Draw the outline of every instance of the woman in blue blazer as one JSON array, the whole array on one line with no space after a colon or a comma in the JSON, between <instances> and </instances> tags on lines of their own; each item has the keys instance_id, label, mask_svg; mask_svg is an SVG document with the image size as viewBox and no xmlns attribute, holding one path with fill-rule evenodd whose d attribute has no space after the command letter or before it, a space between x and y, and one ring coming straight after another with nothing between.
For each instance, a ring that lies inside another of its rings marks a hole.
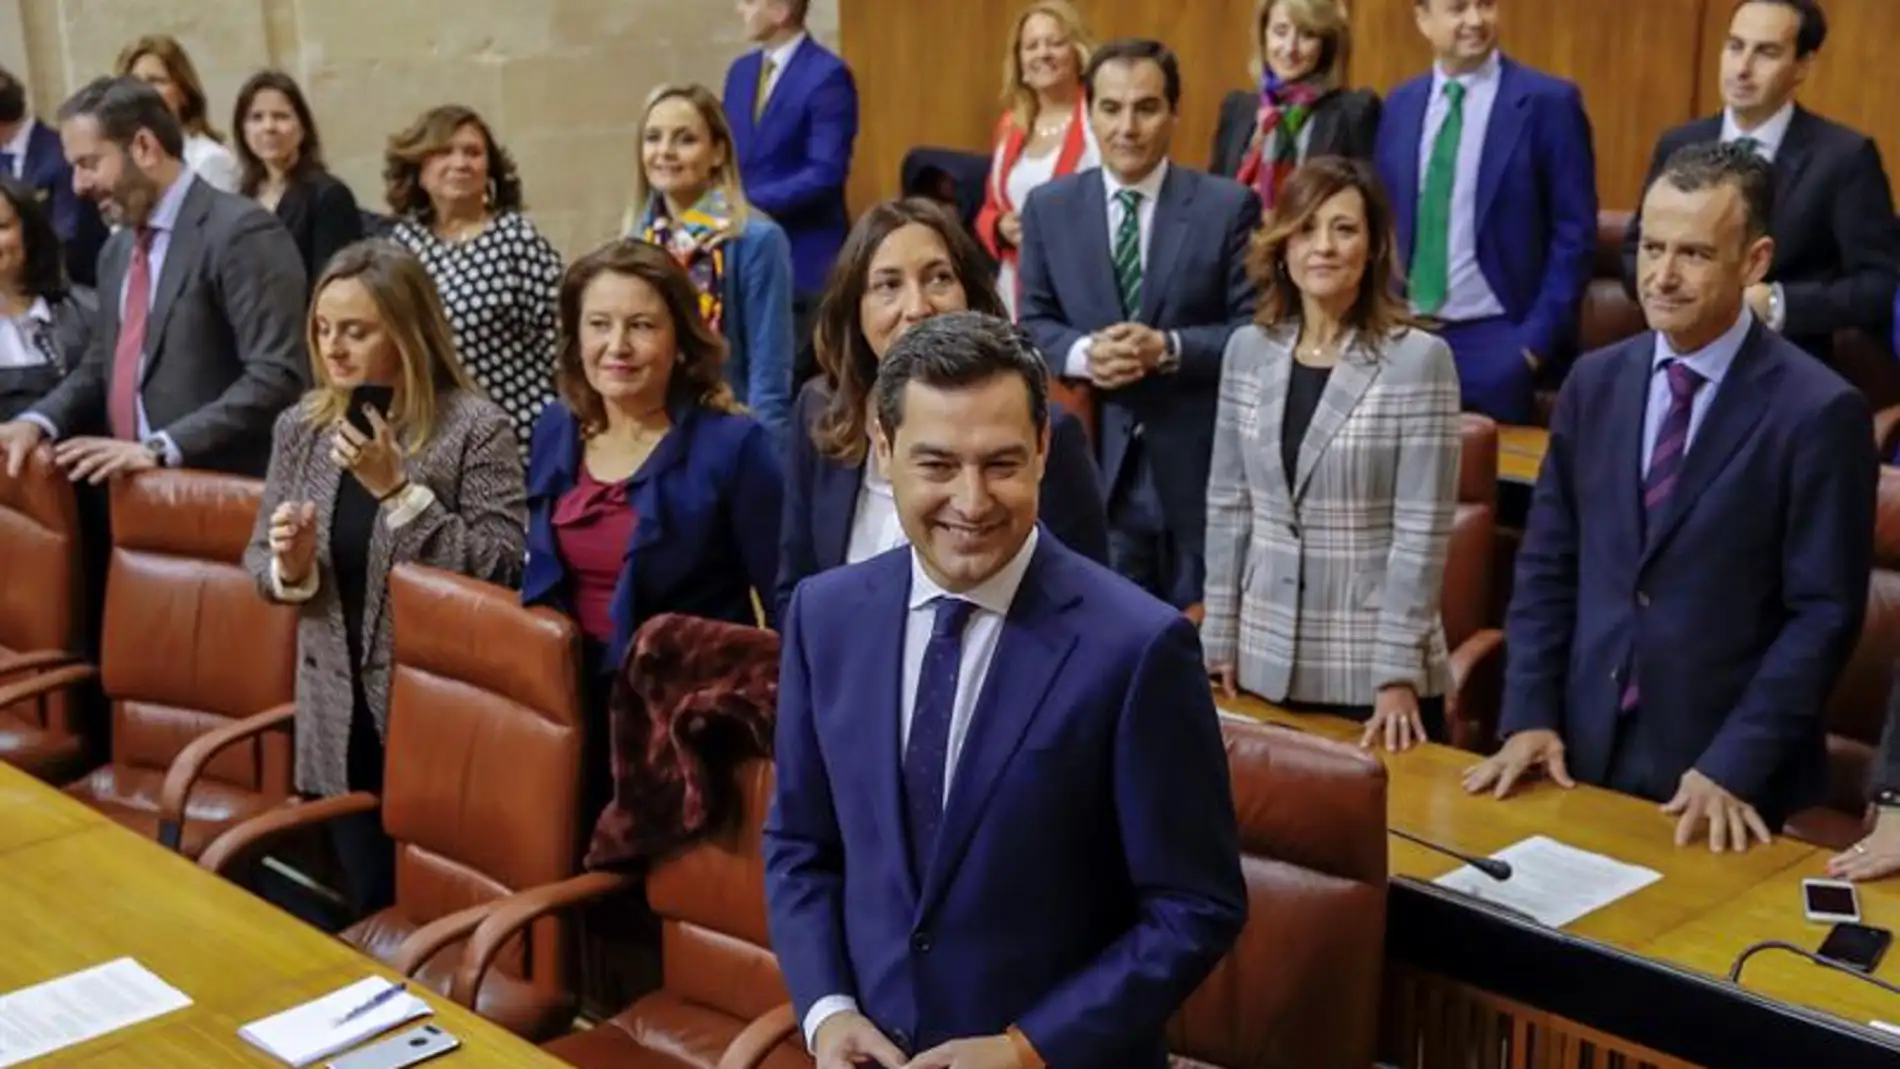
<instances>
[{"instance_id":1,"label":"woman in blue blazer","mask_svg":"<svg viewBox=\"0 0 1900 1069\"><path fill-rule=\"evenodd\" d=\"M726 380L737 398L770 433L775 444L782 444L791 397L795 345L792 306L793 272L790 245L782 228L748 204L737 171L731 130L718 99L700 85L658 87L647 99L629 235L656 244L672 253L685 269L699 293L699 314L727 341Z\"/></svg>"},{"instance_id":2,"label":"woman in blue blazer","mask_svg":"<svg viewBox=\"0 0 1900 1069\"><path fill-rule=\"evenodd\" d=\"M719 371L724 345L697 312L698 295L686 273L664 249L623 238L580 259L567 270L560 289L556 384L560 399L547 407L534 428L527 472L529 525L523 604L552 606L572 616L581 627L590 715L585 777L588 812L596 812L610 785L605 706L613 677L641 623L661 613L680 613L746 624L757 623L753 597L766 605L777 568L777 530L783 479L779 460L761 424L740 411Z\"/></svg>"},{"instance_id":3,"label":"woman in blue blazer","mask_svg":"<svg viewBox=\"0 0 1900 1069\"><path fill-rule=\"evenodd\" d=\"M847 239L818 313L814 344L823 374L801 389L792 416L775 604L782 613L799 581L814 573L870 557L907 543L897 520L889 484L870 457L869 398L879 362L901 334L917 322L945 312L968 310L1009 318L976 243L941 207L925 199L902 199L876 205L859 219ZM1100 479L1082 422L1052 402L1050 447L1042 485L1040 521L1069 548L1106 564L1108 550L1107 524Z\"/></svg>"}]
</instances>

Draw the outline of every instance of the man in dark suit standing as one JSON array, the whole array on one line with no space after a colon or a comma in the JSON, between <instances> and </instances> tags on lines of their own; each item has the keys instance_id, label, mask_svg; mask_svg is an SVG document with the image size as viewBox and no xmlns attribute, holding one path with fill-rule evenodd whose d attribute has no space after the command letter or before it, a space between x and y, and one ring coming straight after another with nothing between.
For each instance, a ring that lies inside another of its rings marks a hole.
<instances>
[{"instance_id":1,"label":"man in dark suit standing","mask_svg":"<svg viewBox=\"0 0 1900 1069\"><path fill-rule=\"evenodd\" d=\"M96 282L96 262L109 233L94 205L74 192L71 166L65 160L57 132L30 116L24 85L9 71L0 67L0 171L31 185L48 207L63 248L67 275L74 283L92 288Z\"/></svg>"},{"instance_id":2,"label":"man in dark suit standing","mask_svg":"<svg viewBox=\"0 0 1900 1069\"><path fill-rule=\"evenodd\" d=\"M1168 1062L1163 1026L1237 939L1247 912L1222 735L1192 623L1113 573L1065 548L1037 526L1038 486L1050 441L1045 367L1004 319L954 312L912 327L883 360L876 385L876 454L887 466L909 547L812 577L799 586L786 613L776 746L777 791L763 839L772 941L819 1069L872 1063L928 1069L1162 1069Z\"/></svg>"},{"instance_id":3,"label":"man in dark suit standing","mask_svg":"<svg viewBox=\"0 0 1900 1069\"><path fill-rule=\"evenodd\" d=\"M1677 842L1688 843L1706 822L1711 850L1743 849L1820 796L1825 784L1823 705L1857 637L1870 581L1877 469L1867 402L1835 374L1760 323L1744 296L1772 261L1773 173L1748 147L1705 143L1678 150L1646 193L1638 275L1645 316L1654 331L1582 358L1560 395L1517 564L1516 586L1506 623L1507 672L1499 753L1468 772L1465 787L1504 795L1523 773L1538 768L1566 786L1575 778L1657 801L1678 818Z\"/></svg>"},{"instance_id":4,"label":"man in dark suit standing","mask_svg":"<svg viewBox=\"0 0 1900 1069\"><path fill-rule=\"evenodd\" d=\"M1742 0L1734 9L1720 64L1724 112L1666 131L1657 144L1650 169L1651 179L1675 151L1686 145L1716 141L1745 144L1773 166L1776 189L1775 213L1770 223L1775 255L1765 279L1750 286L1747 299L1759 321L1823 360L1831 358L1833 331L1857 326L1883 339L1888 335L1900 273L1900 226L1878 148L1869 137L1800 108L1793 99L1827 37L1826 18L1815 0ZM1636 294L1641 215L1632 218L1624 244L1624 286Z\"/></svg>"},{"instance_id":5,"label":"man in dark suit standing","mask_svg":"<svg viewBox=\"0 0 1900 1069\"><path fill-rule=\"evenodd\" d=\"M1097 447L1108 509L1111 565L1155 595L1183 609L1202 600L1205 502L1223 352L1231 333L1251 320L1256 295L1245 274L1244 255L1261 211L1258 195L1237 183L1172 165L1168 157L1178 113L1181 80L1175 56L1160 42L1124 38L1095 51L1084 74L1090 121L1101 149L1103 167L1055 180L1032 192L1022 212L1021 323L1057 375L1090 383L1100 403Z\"/></svg>"},{"instance_id":6,"label":"man in dark suit standing","mask_svg":"<svg viewBox=\"0 0 1900 1069\"><path fill-rule=\"evenodd\" d=\"M1573 355L1579 308L1592 271L1598 209L1591 127L1577 85L1511 61L1498 50L1498 0L1415 0L1415 22L1435 53L1434 71L1400 85L1386 100L1375 157L1376 168L1392 197L1399 253L1407 267L1407 297L1413 311L1454 349L1465 407L1510 424L1529 424L1535 417L1534 386L1546 363Z\"/></svg>"},{"instance_id":7,"label":"man in dark suit standing","mask_svg":"<svg viewBox=\"0 0 1900 1069\"><path fill-rule=\"evenodd\" d=\"M307 360L302 334L306 290L304 270L294 241L276 218L248 199L221 192L194 178L182 162L182 132L158 93L133 78L100 78L80 90L60 109L61 138L78 193L97 202L105 218L119 228L100 255L100 318L86 359L55 389L20 418L0 425L0 451L8 476L17 475L28 453L44 440L58 441L53 457L75 481L96 482L156 466L190 467L261 476L268 462L274 418L307 388Z\"/></svg>"}]
</instances>

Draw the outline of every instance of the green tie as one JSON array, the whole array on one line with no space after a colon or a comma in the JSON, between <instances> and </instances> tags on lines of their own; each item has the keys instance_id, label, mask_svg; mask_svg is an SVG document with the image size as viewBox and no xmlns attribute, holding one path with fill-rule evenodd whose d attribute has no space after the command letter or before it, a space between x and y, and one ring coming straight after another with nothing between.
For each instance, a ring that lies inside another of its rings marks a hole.
<instances>
[{"instance_id":1,"label":"green tie","mask_svg":"<svg viewBox=\"0 0 1900 1069\"><path fill-rule=\"evenodd\" d=\"M1126 188L1117 192L1116 201L1122 210L1122 216L1116 231L1112 256L1118 289L1125 315L1133 318L1140 308L1142 274L1140 255L1140 237L1139 208L1142 194L1138 189Z\"/></svg>"},{"instance_id":2,"label":"green tie","mask_svg":"<svg viewBox=\"0 0 1900 1069\"><path fill-rule=\"evenodd\" d=\"M1762 145L1761 141L1751 136L1743 136L1735 139L1734 144L1755 155L1761 155Z\"/></svg>"},{"instance_id":3,"label":"green tie","mask_svg":"<svg viewBox=\"0 0 1900 1069\"><path fill-rule=\"evenodd\" d=\"M1425 182L1420 196L1413 255L1410 271L1410 296L1420 314L1435 315L1446 302L1449 285L1449 236L1453 196L1463 123L1462 105L1466 87L1455 81L1448 81L1444 88L1448 103L1448 109L1431 151Z\"/></svg>"}]
</instances>

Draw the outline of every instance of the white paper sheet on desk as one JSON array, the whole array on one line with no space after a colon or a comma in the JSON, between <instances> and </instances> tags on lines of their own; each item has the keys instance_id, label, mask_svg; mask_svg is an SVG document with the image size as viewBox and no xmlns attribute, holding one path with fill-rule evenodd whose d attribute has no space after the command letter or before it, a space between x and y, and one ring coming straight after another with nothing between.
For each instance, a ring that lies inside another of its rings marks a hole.
<instances>
[{"instance_id":1,"label":"white paper sheet on desk","mask_svg":"<svg viewBox=\"0 0 1900 1069\"><path fill-rule=\"evenodd\" d=\"M394 983L381 977L371 977L240 1028L239 1036L258 1048L294 1067L308 1066L388 1030L434 1012L426 1001L404 991L352 1020L339 1024L340 1019Z\"/></svg>"},{"instance_id":2,"label":"white paper sheet on desk","mask_svg":"<svg viewBox=\"0 0 1900 1069\"><path fill-rule=\"evenodd\" d=\"M0 1069L4 1069L190 1005L192 1000L130 958L120 959L0 996Z\"/></svg>"},{"instance_id":3,"label":"white paper sheet on desk","mask_svg":"<svg viewBox=\"0 0 1900 1069\"><path fill-rule=\"evenodd\" d=\"M1661 879L1656 871L1584 851L1543 836L1533 836L1492 855L1511 864L1513 873L1509 880L1498 881L1466 865L1435 881L1439 885L1493 903L1515 908L1552 927L1561 927Z\"/></svg>"}]
</instances>

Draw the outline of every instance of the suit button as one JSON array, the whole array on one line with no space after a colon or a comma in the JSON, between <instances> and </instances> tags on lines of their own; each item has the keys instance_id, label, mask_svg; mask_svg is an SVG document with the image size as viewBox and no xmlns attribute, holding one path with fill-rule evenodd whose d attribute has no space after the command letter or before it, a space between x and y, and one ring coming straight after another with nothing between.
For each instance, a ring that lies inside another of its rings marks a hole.
<instances>
[{"instance_id":1,"label":"suit button","mask_svg":"<svg viewBox=\"0 0 1900 1069\"><path fill-rule=\"evenodd\" d=\"M911 1036L905 1031L900 1029L892 1031L889 1037L893 1043L903 1051L908 1053L911 1045Z\"/></svg>"},{"instance_id":2,"label":"suit button","mask_svg":"<svg viewBox=\"0 0 1900 1069\"><path fill-rule=\"evenodd\" d=\"M1296 539L1300 537L1300 528L1295 524L1289 522L1286 526L1289 535Z\"/></svg>"},{"instance_id":3,"label":"suit button","mask_svg":"<svg viewBox=\"0 0 1900 1069\"><path fill-rule=\"evenodd\" d=\"M1650 598L1646 592L1639 591L1636 598L1638 606L1646 608L1650 606Z\"/></svg>"},{"instance_id":4,"label":"suit button","mask_svg":"<svg viewBox=\"0 0 1900 1069\"><path fill-rule=\"evenodd\" d=\"M911 939L911 947L918 953L926 954L930 952L932 944L929 934L925 932L914 933Z\"/></svg>"}]
</instances>

